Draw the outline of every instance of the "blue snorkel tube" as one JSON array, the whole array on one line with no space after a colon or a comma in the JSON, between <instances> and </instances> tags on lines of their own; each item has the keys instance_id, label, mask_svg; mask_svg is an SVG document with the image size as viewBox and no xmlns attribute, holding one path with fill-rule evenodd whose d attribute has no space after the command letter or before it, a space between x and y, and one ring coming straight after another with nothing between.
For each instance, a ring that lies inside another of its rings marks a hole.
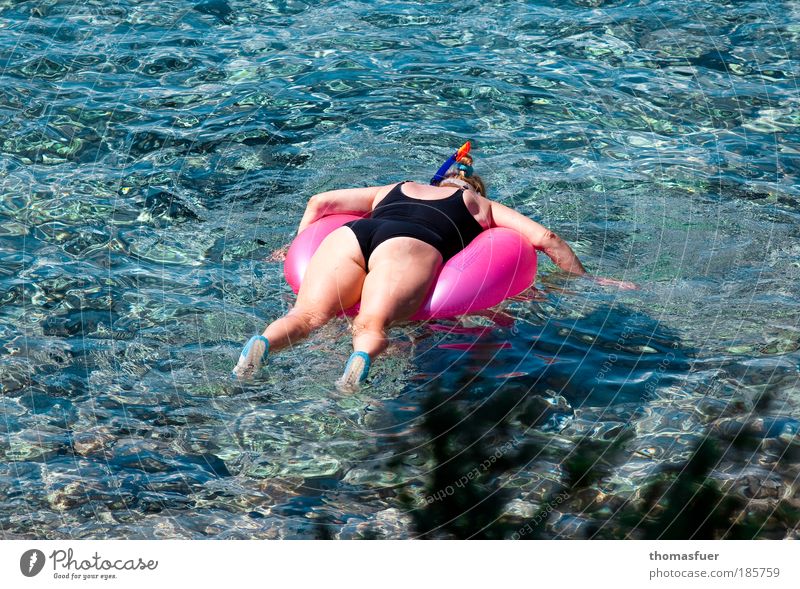
<instances>
[{"instance_id":1,"label":"blue snorkel tube","mask_svg":"<svg viewBox=\"0 0 800 589\"><path fill-rule=\"evenodd\" d=\"M461 159L465 155L469 153L471 146L469 141L467 141L452 155L447 159L432 178L430 182L431 185L438 186L440 182L444 179L445 175L455 162Z\"/></svg>"}]
</instances>

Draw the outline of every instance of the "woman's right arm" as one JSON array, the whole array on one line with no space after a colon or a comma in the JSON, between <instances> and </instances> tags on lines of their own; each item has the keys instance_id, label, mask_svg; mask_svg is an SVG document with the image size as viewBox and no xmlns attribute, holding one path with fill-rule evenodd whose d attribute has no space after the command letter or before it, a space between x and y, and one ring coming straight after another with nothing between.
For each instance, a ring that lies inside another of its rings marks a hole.
<instances>
[{"instance_id":1,"label":"woman's right arm","mask_svg":"<svg viewBox=\"0 0 800 589\"><path fill-rule=\"evenodd\" d=\"M568 244L556 234L540 224L506 206L490 200L491 207L492 226L504 227L515 230L528 238L534 248L541 250L561 269L574 275L585 275L586 271L582 264Z\"/></svg>"},{"instance_id":2,"label":"woman's right arm","mask_svg":"<svg viewBox=\"0 0 800 589\"><path fill-rule=\"evenodd\" d=\"M297 233L301 233L307 226L324 216L339 213L361 214L372 210L373 201L381 191L392 187L382 186L374 186L372 187L334 190L313 195L308 202L303 216L299 225Z\"/></svg>"}]
</instances>

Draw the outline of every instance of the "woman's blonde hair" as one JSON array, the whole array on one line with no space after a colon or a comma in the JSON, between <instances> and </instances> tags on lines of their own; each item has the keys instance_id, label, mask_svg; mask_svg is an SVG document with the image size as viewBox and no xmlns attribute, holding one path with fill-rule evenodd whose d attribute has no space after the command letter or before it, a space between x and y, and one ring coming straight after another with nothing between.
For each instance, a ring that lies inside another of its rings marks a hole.
<instances>
[{"instance_id":1,"label":"woman's blonde hair","mask_svg":"<svg viewBox=\"0 0 800 589\"><path fill-rule=\"evenodd\" d=\"M456 178L468 184L477 192L486 198L486 191L485 184L479 176L473 173L468 176L465 170L457 170L448 173L440 183L440 185L445 184L448 178ZM473 161L472 155L466 154L457 163L466 165L471 168Z\"/></svg>"}]
</instances>

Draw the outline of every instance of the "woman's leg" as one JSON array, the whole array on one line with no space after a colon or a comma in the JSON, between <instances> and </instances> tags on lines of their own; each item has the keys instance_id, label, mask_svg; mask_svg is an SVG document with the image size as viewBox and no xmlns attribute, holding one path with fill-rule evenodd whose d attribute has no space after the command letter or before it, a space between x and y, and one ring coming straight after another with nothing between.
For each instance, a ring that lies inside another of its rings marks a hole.
<instances>
[{"instance_id":1,"label":"woman's leg","mask_svg":"<svg viewBox=\"0 0 800 589\"><path fill-rule=\"evenodd\" d=\"M338 384L345 389L354 387L365 378L371 360L387 347L386 328L394 322L406 319L413 315L424 301L442 260L441 255L433 246L410 237L394 237L380 244L370 256L369 270L362 288L360 309L352 324L354 352Z\"/></svg>"},{"instance_id":2,"label":"woman's leg","mask_svg":"<svg viewBox=\"0 0 800 589\"><path fill-rule=\"evenodd\" d=\"M295 306L284 316L270 323L262 333L268 344L259 338L252 339L245 348L233 373L240 378L248 378L258 369L267 350L276 351L299 341L315 329L322 326L340 311L349 308L358 302L366 274L363 256L355 236L349 228L343 227L334 231L325 238L311 259L300 288Z\"/></svg>"}]
</instances>

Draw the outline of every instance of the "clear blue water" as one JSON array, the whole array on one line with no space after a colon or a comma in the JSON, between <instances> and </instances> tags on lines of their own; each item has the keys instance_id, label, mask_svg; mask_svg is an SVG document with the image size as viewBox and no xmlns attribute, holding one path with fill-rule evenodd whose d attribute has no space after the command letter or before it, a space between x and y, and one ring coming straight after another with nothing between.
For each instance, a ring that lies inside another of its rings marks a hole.
<instances>
[{"instance_id":1,"label":"clear blue water","mask_svg":"<svg viewBox=\"0 0 800 589\"><path fill-rule=\"evenodd\" d=\"M584 435L602 439L622 430L634 432L601 495L631 497L658 468L685 460L694 442L710 433L750 422L762 434L758 449L717 464L713 475L728 493L745 495L760 510L798 496L800 216L799 3L704 0L436 2L163 1L0 1L0 538L313 538L321 520L335 538L362 537L367 529L395 539L414 535L397 489L418 489L430 465L410 454L400 468L388 465L399 443L412 439L431 388L453 386L455 372L475 376L458 401L477 404L508 387L553 405L552 419L533 427L565 453ZM592 273L635 281L641 290L620 292L564 276L543 256L535 290L482 316L397 327L365 390L345 398L332 387L350 351L346 321L337 319L302 344L271 358L269 367L247 388L233 387L225 380L245 340L291 306L294 297L269 254L292 239L308 196L326 189L428 179L444 157L468 137L491 196L540 221L567 239ZM510 509L529 514L563 474L558 459L510 474L505 487L516 490ZM589 514L561 505L549 520L556 537L579 537ZM766 413L752 414L757 398L767 390L774 398Z\"/></svg>"}]
</instances>

